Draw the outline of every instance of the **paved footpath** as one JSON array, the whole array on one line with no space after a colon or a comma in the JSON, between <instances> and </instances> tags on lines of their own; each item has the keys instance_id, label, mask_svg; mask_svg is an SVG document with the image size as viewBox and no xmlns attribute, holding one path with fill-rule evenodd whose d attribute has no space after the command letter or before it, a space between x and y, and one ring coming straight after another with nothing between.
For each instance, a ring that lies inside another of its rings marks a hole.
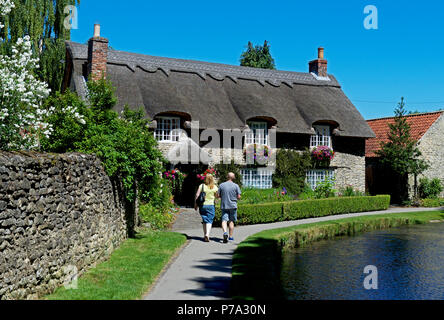
<instances>
[{"instance_id":1,"label":"paved footpath","mask_svg":"<svg viewBox=\"0 0 444 320\"><path fill-rule=\"evenodd\" d=\"M160 278L148 294L144 296L144 300L196 300L229 299L229 288L231 277L232 255L238 244L249 236L264 230L298 225L360 216L402 212L428 211L439 210L435 208L395 208L383 211L329 216L325 217L258 225L242 226L235 228L234 241L227 244L222 243L222 228L213 228L210 243L206 243L201 240L203 232L199 220L199 214L193 210L187 210L183 212L174 226L172 231L184 233L187 237L189 242Z\"/></svg>"}]
</instances>

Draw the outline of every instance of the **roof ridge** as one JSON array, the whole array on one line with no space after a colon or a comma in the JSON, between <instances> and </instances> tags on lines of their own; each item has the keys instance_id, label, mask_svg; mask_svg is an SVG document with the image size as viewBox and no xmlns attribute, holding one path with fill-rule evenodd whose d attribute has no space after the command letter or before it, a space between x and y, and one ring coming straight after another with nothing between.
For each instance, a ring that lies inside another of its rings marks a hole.
<instances>
[{"instance_id":1,"label":"roof ridge","mask_svg":"<svg viewBox=\"0 0 444 320\"><path fill-rule=\"evenodd\" d=\"M204 79L207 74L218 80L222 80L226 77L230 77L235 81L239 79L257 80L262 84L268 83L274 86L279 86L283 82L291 87L293 83L323 86L328 86L341 87L333 75L329 75L327 80L318 79L310 73L293 71L265 69L203 61L186 59L172 58L148 55L117 50L108 50L108 63L113 64L124 64L134 71L138 67L149 72L155 72L159 69L163 70L168 75L170 71L187 72L194 72ZM87 59L87 45L69 41L65 41L71 50L74 59Z\"/></svg>"},{"instance_id":2,"label":"roof ridge","mask_svg":"<svg viewBox=\"0 0 444 320\"><path fill-rule=\"evenodd\" d=\"M444 110L440 110L438 111L428 112L412 114L405 115L404 117L408 117L421 116L427 115L440 113L444 113ZM384 117L380 118L368 119L365 121L373 121L382 120L393 119L397 117L395 116L392 116L388 117Z\"/></svg>"}]
</instances>

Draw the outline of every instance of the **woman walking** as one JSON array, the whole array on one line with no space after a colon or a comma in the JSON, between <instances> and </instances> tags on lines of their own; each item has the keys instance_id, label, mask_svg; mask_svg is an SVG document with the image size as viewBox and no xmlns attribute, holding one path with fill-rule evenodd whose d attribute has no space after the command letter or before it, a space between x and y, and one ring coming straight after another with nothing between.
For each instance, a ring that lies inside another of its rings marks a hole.
<instances>
[{"instance_id":1,"label":"woman walking","mask_svg":"<svg viewBox=\"0 0 444 320\"><path fill-rule=\"evenodd\" d=\"M209 243L210 234L212 226L215 216L215 200L217 196L218 187L216 186L214 178L211 174L207 174L205 179L205 183L201 184L198 189L195 198L196 202L195 209L198 207L197 200L202 192L206 193L205 194L205 200L202 205L200 205L199 209L202 220L204 236L204 241Z\"/></svg>"}]
</instances>

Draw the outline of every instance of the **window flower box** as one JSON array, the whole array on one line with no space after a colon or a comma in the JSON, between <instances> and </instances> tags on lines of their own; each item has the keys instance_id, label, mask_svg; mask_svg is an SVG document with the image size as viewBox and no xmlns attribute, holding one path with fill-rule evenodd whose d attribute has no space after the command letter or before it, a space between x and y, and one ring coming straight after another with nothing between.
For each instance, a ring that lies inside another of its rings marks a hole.
<instances>
[{"instance_id":1,"label":"window flower box","mask_svg":"<svg viewBox=\"0 0 444 320\"><path fill-rule=\"evenodd\" d=\"M246 162L254 161L254 164L265 165L270 158L271 160L272 150L269 146L266 145L250 144L244 149L244 154Z\"/></svg>"},{"instance_id":2,"label":"window flower box","mask_svg":"<svg viewBox=\"0 0 444 320\"><path fill-rule=\"evenodd\" d=\"M326 146L318 146L313 149L311 153L312 157L313 164L315 168L327 168L330 166L330 162L334 159L335 153L330 147Z\"/></svg>"}]
</instances>

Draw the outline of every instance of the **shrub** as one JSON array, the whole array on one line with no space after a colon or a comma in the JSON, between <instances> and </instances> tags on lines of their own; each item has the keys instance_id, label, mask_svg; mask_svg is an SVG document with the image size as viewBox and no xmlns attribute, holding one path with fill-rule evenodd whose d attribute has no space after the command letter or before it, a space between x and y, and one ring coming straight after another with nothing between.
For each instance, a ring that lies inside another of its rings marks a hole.
<instances>
[{"instance_id":1,"label":"shrub","mask_svg":"<svg viewBox=\"0 0 444 320\"><path fill-rule=\"evenodd\" d=\"M215 167L216 173L217 171L217 176L219 179L218 183L220 184L227 181L227 177L228 173L232 172L236 175L236 179L234 182L238 184L240 188L241 186L242 188L242 177L240 171L240 166L235 164L233 160L230 164L225 164L221 163L216 165Z\"/></svg>"},{"instance_id":2,"label":"shrub","mask_svg":"<svg viewBox=\"0 0 444 320\"><path fill-rule=\"evenodd\" d=\"M315 198L315 194L314 192L308 184L305 184L304 188L302 192L297 198L300 200L316 199Z\"/></svg>"},{"instance_id":3,"label":"shrub","mask_svg":"<svg viewBox=\"0 0 444 320\"><path fill-rule=\"evenodd\" d=\"M247 224L270 223L288 220L295 220L314 217L319 217L331 215L370 211L385 210L390 206L390 195L380 195L371 197L370 196L356 197L340 197L324 199L303 200L283 202L279 202L259 204L238 204L238 224ZM217 207L216 219L220 220L221 212Z\"/></svg>"},{"instance_id":4,"label":"shrub","mask_svg":"<svg viewBox=\"0 0 444 320\"><path fill-rule=\"evenodd\" d=\"M163 182L157 192L153 193L148 203L150 203L153 207L158 208L170 208L173 204L172 200L173 198L168 184L164 179Z\"/></svg>"},{"instance_id":5,"label":"shrub","mask_svg":"<svg viewBox=\"0 0 444 320\"><path fill-rule=\"evenodd\" d=\"M285 149L280 149L276 155L276 169L273 178L273 186L281 189L285 187L290 194L299 195L304 190L306 177L306 171L312 166L311 159L311 155L309 151L299 152L295 150Z\"/></svg>"},{"instance_id":6,"label":"shrub","mask_svg":"<svg viewBox=\"0 0 444 320\"><path fill-rule=\"evenodd\" d=\"M53 128L43 120L48 112L42 107L42 103L48 96L50 92L47 84L41 81L35 76L34 71L37 67L39 60L33 56L32 44L29 35L22 38L18 38L16 43L13 44L9 55L4 55L0 53L0 150L35 150L40 148L39 137L49 135ZM1 31L3 19L2 15L7 11L3 8L5 2L1 1L0 16L0 29L2 36L8 38L8 34L7 29ZM0 40L0 48L4 49L2 46L3 40Z\"/></svg>"},{"instance_id":7,"label":"shrub","mask_svg":"<svg viewBox=\"0 0 444 320\"><path fill-rule=\"evenodd\" d=\"M267 223L272 222L283 221L284 219L282 202L278 203L266 203L250 205L238 205L238 224L244 225L253 224ZM216 217L218 223L221 219L221 210L217 206L216 213Z\"/></svg>"},{"instance_id":8,"label":"shrub","mask_svg":"<svg viewBox=\"0 0 444 320\"><path fill-rule=\"evenodd\" d=\"M242 204L255 204L260 203L273 202L290 201L294 199L293 195L288 194L287 190L285 188L281 189L264 189L246 188L242 188L242 197L239 203Z\"/></svg>"},{"instance_id":9,"label":"shrub","mask_svg":"<svg viewBox=\"0 0 444 320\"><path fill-rule=\"evenodd\" d=\"M435 198L431 199L422 199L421 201L421 205L424 207L443 207L444 205L444 198Z\"/></svg>"},{"instance_id":10,"label":"shrub","mask_svg":"<svg viewBox=\"0 0 444 320\"><path fill-rule=\"evenodd\" d=\"M96 154L101 160L108 175L112 178L116 178L122 181L125 195L128 201L134 201L137 195L143 201L148 202L155 193L159 192L162 181L161 173L164 161L162 154L157 148L157 143L148 127L148 120L144 119L144 114L142 108L136 111L130 110L126 105L120 117L112 109L116 102L114 95L114 89L109 81L103 79L98 81L88 82L88 94L90 105L90 115L86 120L85 138L80 143L75 143L76 151Z\"/></svg>"},{"instance_id":11,"label":"shrub","mask_svg":"<svg viewBox=\"0 0 444 320\"><path fill-rule=\"evenodd\" d=\"M139 215L143 223L149 223L151 229L159 230L163 230L167 228L174 220L174 214L175 210L173 208L165 207L161 207L159 208L155 207L150 203L139 206Z\"/></svg>"},{"instance_id":12,"label":"shrub","mask_svg":"<svg viewBox=\"0 0 444 320\"><path fill-rule=\"evenodd\" d=\"M86 119L90 117L89 113L90 111L82 100L75 94L70 92L69 92L63 94L57 93L46 100L45 106L49 114L47 122L51 124L53 131L49 137L42 136L41 141L41 145L42 151L47 151L61 153L75 151L75 144L80 142L85 138Z\"/></svg>"},{"instance_id":13,"label":"shrub","mask_svg":"<svg viewBox=\"0 0 444 320\"><path fill-rule=\"evenodd\" d=\"M314 195L315 199L321 199L325 198L334 197L335 195L335 191L337 191L333 189L335 184L335 180L333 178L329 178L327 177L326 179L319 183L314 191Z\"/></svg>"},{"instance_id":14,"label":"shrub","mask_svg":"<svg viewBox=\"0 0 444 320\"><path fill-rule=\"evenodd\" d=\"M175 168L175 169L167 171L163 173L164 181L166 181L168 184L173 195L178 194L182 191L183 183L187 175L181 172L179 169Z\"/></svg>"},{"instance_id":15,"label":"shrub","mask_svg":"<svg viewBox=\"0 0 444 320\"><path fill-rule=\"evenodd\" d=\"M441 183L440 179L436 178L432 179L431 180L425 177L419 180L419 184L418 191L420 198L424 199L431 198L437 198L442 191L443 191L443 187Z\"/></svg>"},{"instance_id":16,"label":"shrub","mask_svg":"<svg viewBox=\"0 0 444 320\"><path fill-rule=\"evenodd\" d=\"M135 111L126 106L120 115L112 109L117 101L114 95L114 89L110 81L103 79L88 82L88 106L75 95L69 92L57 95L47 101L47 120L54 131L45 138L42 138L42 147L48 152L66 152L73 151L96 155L101 160L107 175L116 183L129 205L129 210L138 197L143 203L148 203L151 209L147 209L140 215L160 219L164 216L157 213L166 211L170 209L171 193L165 190L169 181L162 179L162 171L165 160L157 146L157 142L148 127L148 120L144 118L144 113L142 109ZM133 211L128 211L127 219L129 235L132 236L135 219ZM155 226L163 224L155 222Z\"/></svg>"},{"instance_id":17,"label":"shrub","mask_svg":"<svg viewBox=\"0 0 444 320\"><path fill-rule=\"evenodd\" d=\"M346 197L361 196L365 196L365 193L358 190L356 190L350 185L349 185L345 188L343 188L339 190L338 195L341 196Z\"/></svg>"},{"instance_id":18,"label":"shrub","mask_svg":"<svg viewBox=\"0 0 444 320\"><path fill-rule=\"evenodd\" d=\"M368 197L365 196L361 197L340 197L324 199L310 200L304 200L284 203L284 211L287 220L295 220L303 218L318 217L339 214L370 211L384 210L388 208L390 203L390 196L386 195L378 195L380 196Z\"/></svg>"}]
</instances>

